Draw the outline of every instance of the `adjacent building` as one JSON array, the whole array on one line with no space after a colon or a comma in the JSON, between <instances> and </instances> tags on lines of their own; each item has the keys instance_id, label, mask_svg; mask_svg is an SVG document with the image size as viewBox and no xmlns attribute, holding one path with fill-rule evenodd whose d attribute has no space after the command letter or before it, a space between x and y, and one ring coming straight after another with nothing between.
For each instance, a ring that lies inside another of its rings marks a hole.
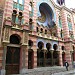
<instances>
[{"instance_id":1,"label":"adjacent building","mask_svg":"<svg viewBox=\"0 0 75 75\"><path fill-rule=\"evenodd\" d=\"M75 10L73 9L69 9L63 5L60 6L55 4L53 1L54 0L5 0L1 0L0 3L0 71L1 75L7 74L5 75L12 74L18 74L22 72L22 70L26 69L30 69L42 67L57 66L62 66L64 65L64 61L67 60L70 66L72 67L75 60Z\"/></svg>"}]
</instances>

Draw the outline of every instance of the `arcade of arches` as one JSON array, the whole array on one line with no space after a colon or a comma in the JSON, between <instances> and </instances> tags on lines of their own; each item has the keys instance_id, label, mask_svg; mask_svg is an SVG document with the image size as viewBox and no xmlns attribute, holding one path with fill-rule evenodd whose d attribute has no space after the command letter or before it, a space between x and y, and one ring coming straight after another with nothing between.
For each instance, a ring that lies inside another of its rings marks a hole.
<instances>
[{"instance_id":1,"label":"arcade of arches","mask_svg":"<svg viewBox=\"0 0 75 75\"><path fill-rule=\"evenodd\" d=\"M37 56L37 67L43 67L47 66L45 67L50 66L59 66L60 64L60 59L59 61L60 57L59 54L60 54L58 50L57 51L58 47L57 44L54 44L53 46L53 50L51 50L52 47L50 43L47 43L46 45L46 49L44 49L44 44L41 40L40 42L38 42ZM28 52L28 68L31 69L34 67L34 50L32 49L33 43L32 39L31 41L30 39L28 42L29 47ZM62 62L64 65L65 56L65 52L63 52L62 57Z\"/></svg>"},{"instance_id":2,"label":"arcade of arches","mask_svg":"<svg viewBox=\"0 0 75 75\"><path fill-rule=\"evenodd\" d=\"M57 44L54 44L53 46L53 50L51 50L51 44L49 43L46 44L46 50L43 49L44 45L42 41L41 41L39 42L38 43L37 57L37 65L38 67L49 66L56 66L54 65L59 66L60 65L59 61L60 63L59 58L59 51L56 49L58 48ZM64 55L61 55L64 57L63 60L64 62L65 58L65 53Z\"/></svg>"}]
</instances>

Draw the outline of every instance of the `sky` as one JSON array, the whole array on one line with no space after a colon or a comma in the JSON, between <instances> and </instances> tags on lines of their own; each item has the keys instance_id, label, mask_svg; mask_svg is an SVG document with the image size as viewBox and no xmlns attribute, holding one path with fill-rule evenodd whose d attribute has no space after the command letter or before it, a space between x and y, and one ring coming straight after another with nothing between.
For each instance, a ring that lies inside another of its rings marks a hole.
<instances>
[{"instance_id":1,"label":"sky","mask_svg":"<svg viewBox=\"0 0 75 75\"><path fill-rule=\"evenodd\" d=\"M75 0L65 0L65 3L66 7L71 8L75 8ZM56 0L53 1L56 3Z\"/></svg>"}]
</instances>

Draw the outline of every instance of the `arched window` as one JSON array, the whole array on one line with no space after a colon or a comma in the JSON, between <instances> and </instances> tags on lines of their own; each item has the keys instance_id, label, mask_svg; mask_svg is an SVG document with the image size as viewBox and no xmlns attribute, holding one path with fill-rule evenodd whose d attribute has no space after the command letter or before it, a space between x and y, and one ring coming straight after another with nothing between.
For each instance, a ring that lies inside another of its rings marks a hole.
<instances>
[{"instance_id":1,"label":"arched window","mask_svg":"<svg viewBox=\"0 0 75 75\"><path fill-rule=\"evenodd\" d=\"M10 43L15 44L20 44L21 39L19 35L14 34L10 36Z\"/></svg>"},{"instance_id":2,"label":"arched window","mask_svg":"<svg viewBox=\"0 0 75 75\"><path fill-rule=\"evenodd\" d=\"M66 47L62 46L62 50L65 50L65 48Z\"/></svg>"},{"instance_id":3,"label":"arched window","mask_svg":"<svg viewBox=\"0 0 75 75\"><path fill-rule=\"evenodd\" d=\"M36 26L36 31L39 32L39 28L37 27Z\"/></svg>"},{"instance_id":4,"label":"arched window","mask_svg":"<svg viewBox=\"0 0 75 75\"><path fill-rule=\"evenodd\" d=\"M30 18L29 21L29 26L30 30L33 30L33 24L32 26L33 22L32 18Z\"/></svg>"},{"instance_id":5,"label":"arched window","mask_svg":"<svg viewBox=\"0 0 75 75\"><path fill-rule=\"evenodd\" d=\"M21 25L22 21L22 12L19 12L18 20L18 24Z\"/></svg>"},{"instance_id":6,"label":"arched window","mask_svg":"<svg viewBox=\"0 0 75 75\"><path fill-rule=\"evenodd\" d=\"M30 17L29 22L29 24L32 25L33 21Z\"/></svg>"},{"instance_id":7,"label":"arched window","mask_svg":"<svg viewBox=\"0 0 75 75\"><path fill-rule=\"evenodd\" d=\"M74 39L73 31L71 30L73 30L72 27L71 17L68 13L67 18L68 26L69 30L69 34L71 39Z\"/></svg>"},{"instance_id":8,"label":"arched window","mask_svg":"<svg viewBox=\"0 0 75 75\"><path fill-rule=\"evenodd\" d=\"M60 33L60 37L63 38L65 36L63 34L63 30L61 29Z\"/></svg>"},{"instance_id":9,"label":"arched window","mask_svg":"<svg viewBox=\"0 0 75 75\"><path fill-rule=\"evenodd\" d=\"M15 23L16 19L17 11L15 10L13 10L12 17L12 22Z\"/></svg>"},{"instance_id":10,"label":"arched window","mask_svg":"<svg viewBox=\"0 0 75 75\"><path fill-rule=\"evenodd\" d=\"M42 27L40 33L43 33L43 30Z\"/></svg>"},{"instance_id":11,"label":"arched window","mask_svg":"<svg viewBox=\"0 0 75 75\"><path fill-rule=\"evenodd\" d=\"M48 43L46 45L47 50L49 51L51 47L51 45L52 44Z\"/></svg>"},{"instance_id":12,"label":"arched window","mask_svg":"<svg viewBox=\"0 0 75 75\"><path fill-rule=\"evenodd\" d=\"M73 50L75 50L75 47L73 45Z\"/></svg>"},{"instance_id":13,"label":"arched window","mask_svg":"<svg viewBox=\"0 0 75 75\"><path fill-rule=\"evenodd\" d=\"M47 30L45 30L45 34L47 34Z\"/></svg>"},{"instance_id":14,"label":"arched window","mask_svg":"<svg viewBox=\"0 0 75 75\"><path fill-rule=\"evenodd\" d=\"M33 7L33 3L35 2L31 1L30 0L29 7L29 16L32 17L33 15L34 10Z\"/></svg>"},{"instance_id":15,"label":"arched window","mask_svg":"<svg viewBox=\"0 0 75 75\"><path fill-rule=\"evenodd\" d=\"M32 47L33 45L33 41L31 40L28 41L28 46Z\"/></svg>"},{"instance_id":16,"label":"arched window","mask_svg":"<svg viewBox=\"0 0 75 75\"><path fill-rule=\"evenodd\" d=\"M44 47L44 43L41 41L39 42L38 43L38 48L41 49Z\"/></svg>"},{"instance_id":17,"label":"arched window","mask_svg":"<svg viewBox=\"0 0 75 75\"><path fill-rule=\"evenodd\" d=\"M59 16L59 27L62 28L62 25L61 16Z\"/></svg>"},{"instance_id":18,"label":"arched window","mask_svg":"<svg viewBox=\"0 0 75 75\"><path fill-rule=\"evenodd\" d=\"M67 18L68 26L70 32L72 30L72 26L71 19L70 15L68 13Z\"/></svg>"},{"instance_id":19,"label":"arched window","mask_svg":"<svg viewBox=\"0 0 75 75\"><path fill-rule=\"evenodd\" d=\"M54 50L57 50L58 47L57 44L54 44L53 47Z\"/></svg>"}]
</instances>

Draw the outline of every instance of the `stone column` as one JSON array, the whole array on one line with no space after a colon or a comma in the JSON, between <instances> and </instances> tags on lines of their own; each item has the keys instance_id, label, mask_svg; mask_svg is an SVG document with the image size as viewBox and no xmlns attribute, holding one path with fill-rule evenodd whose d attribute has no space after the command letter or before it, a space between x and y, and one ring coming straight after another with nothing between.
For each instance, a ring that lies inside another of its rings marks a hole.
<instances>
[{"instance_id":1,"label":"stone column","mask_svg":"<svg viewBox=\"0 0 75 75\"><path fill-rule=\"evenodd\" d=\"M46 66L46 55L45 54L46 50L44 48L44 66Z\"/></svg>"},{"instance_id":2,"label":"stone column","mask_svg":"<svg viewBox=\"0 0 75 75\"><path fill-rule=\"evenodd\" d=\"M52 58L51 57L52 61L52 67L53 65L53 54L54 50L51 50L51 54Z\"/></svg>"},{"instance_id":3,"label":"stone column","mask_svg":"<svg viewBox=\"0 0 75 75\"><path fill-rule=\"evenodd\" d=\"M3 53L3 57L2 66L1 75L5 75L6 72L5 71L6 61L6 57L7 47L7 43L4 43L3 47L4 45Z\"/></svg>"},{"instance_id":4,"label":"stone column","mask_svg":"<svg viewBox=\"0 0 75 75\"><path fill-rule=\"evenodd\" d=\"M38 67L37 66L37 50L34 50L34 68Z\"/></svg>"},{"instance_id":5,"label":"stone column","mask_svg":"<svg viewBox=\"0 0 75 75\"><path fill-rule=\"evenodd\" d=\"M46 49L45 54L45 63L47 66L47 53L48 51Z\"/></svg>"}]
</instances>

